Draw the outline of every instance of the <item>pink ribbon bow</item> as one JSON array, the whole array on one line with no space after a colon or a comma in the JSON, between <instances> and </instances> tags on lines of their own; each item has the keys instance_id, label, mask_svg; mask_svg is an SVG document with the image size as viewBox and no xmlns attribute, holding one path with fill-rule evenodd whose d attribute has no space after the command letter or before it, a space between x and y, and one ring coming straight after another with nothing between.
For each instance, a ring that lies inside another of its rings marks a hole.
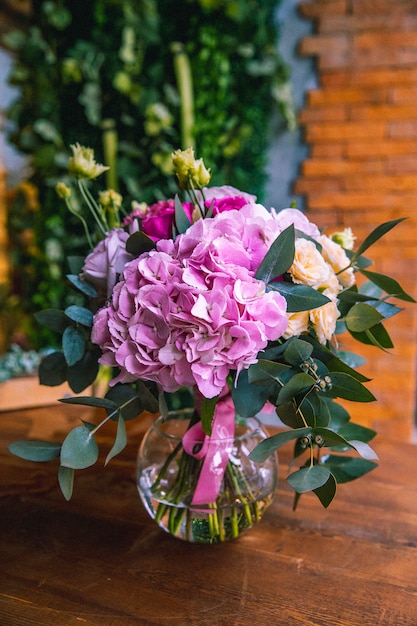
<instances>
[{"instance_id":1,"label":"pink ribbon bow","mask_svg":"<svg viewBox=\"0 0 417 626\"><path fill-rule=\"evenodd\" d=\"M234 439L234 406L231 399L218 401L215 409L211 436L207 436L204 432L200 421L188 430L183 437L183 448L190 455L198 459L204 459L192 501L192 505L210 505L216 501L232 448Z\"/></svg>"}]
</instances>

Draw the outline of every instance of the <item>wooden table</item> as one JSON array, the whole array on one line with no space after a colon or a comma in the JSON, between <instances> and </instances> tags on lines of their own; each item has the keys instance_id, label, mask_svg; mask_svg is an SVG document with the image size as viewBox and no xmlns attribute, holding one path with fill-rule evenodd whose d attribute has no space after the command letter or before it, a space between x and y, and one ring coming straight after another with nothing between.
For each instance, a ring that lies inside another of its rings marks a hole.
<instances>
[{"instance_id":1,"label":"wooden table","mask_svg":"<svg viewBox=\"0 0 417 626\"><path fill-rule=\"evenodd\" d=\"M92 420L92 409L58 404L54 407L0 413L0 522L1 542L0 565L0 625L5 626L49 625L146 626L417 626L417 457L415 447L377 439L375 446L382 462L376 471L348 486L342 486L329 510L324 510L314 496L303 496L296 514L291 511L292 493L281 478L276 499L259 525L234 542L205 546L187 544L164 533L146 515L137 494L134 478L135 457L140 432L146 424L129 422L129 446L105 470L100 466L77 473L73 500L67 504L57 488L56 463L33 464L9 455L5 446L15 439L55 437L58 441L80 417ZM109 430L99 440L105 457L110 445Z\"/></svg>"}]
</instances>

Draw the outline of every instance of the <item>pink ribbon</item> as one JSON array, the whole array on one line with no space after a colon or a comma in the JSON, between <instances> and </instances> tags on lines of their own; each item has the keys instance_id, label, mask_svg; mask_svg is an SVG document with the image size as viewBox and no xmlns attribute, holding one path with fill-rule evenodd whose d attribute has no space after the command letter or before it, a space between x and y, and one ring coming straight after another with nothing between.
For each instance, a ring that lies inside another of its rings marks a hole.
<instances>
[{"instance_id":1,"label":"pink ribbon","mask_svg":"<svg viewBox=\"0 0 417 626\"><path fill-rule=\"evenodd\" d=\"M198 459L204 459L192 501L192 505L208 505L216 501L232 448L234 439L234 406L231 399L218 401L215 409L211 435L209 436L204 433L201 422L194 425L186 432L183 438L183 448L190 455Z\"/></svg>"}]
</instances>

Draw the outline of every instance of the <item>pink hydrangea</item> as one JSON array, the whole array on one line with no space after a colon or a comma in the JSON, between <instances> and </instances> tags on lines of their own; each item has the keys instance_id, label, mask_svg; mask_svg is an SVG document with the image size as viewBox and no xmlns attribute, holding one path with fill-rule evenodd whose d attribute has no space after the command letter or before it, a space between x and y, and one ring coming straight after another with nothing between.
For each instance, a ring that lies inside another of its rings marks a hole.
<instances>
[{"instance_id":1,"label":"pink hydrangea","mask_svg":"<svg viewBox=\"0 0 417 626\"><path fill-rule=\"evenodd\" d=\"M92 338L104 351L100 362L120 368L120 373L112 382L132 382L138 379L155 380L165 391L173 392L183 385L195 385L203 396L210 398L222 392L230 372L238 373L257 361L258 353L264 349L269 341L281 337L287 328L286 300L275 291L267 292L265 284L254 277L260 262L282 228L261 205L247 204L239 211L232 209L205 220L199 220L174 240L163 240L157 243L156 248L127 264L123 279L114 289L111 301L95 315Z\"/></svg>"}]
</instances>

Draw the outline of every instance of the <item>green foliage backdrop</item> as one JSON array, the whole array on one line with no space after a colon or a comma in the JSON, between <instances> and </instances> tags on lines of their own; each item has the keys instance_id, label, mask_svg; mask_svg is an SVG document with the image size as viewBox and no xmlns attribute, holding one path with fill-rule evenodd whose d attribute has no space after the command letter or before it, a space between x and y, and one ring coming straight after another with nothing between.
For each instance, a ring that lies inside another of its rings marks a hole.
<instances>
[{"instance_id":1,"label":"green foliage backdrop","mask_svg":"<svg viewBox=\"0 0 417 626\"><path fill-rule=\"evenodd\" d=\"M27 30L10 33L4 43L16 55L9 82L19 88L19 95L7 112L14 129L9 139L22 152L31 156L32 176L18 191L10 208L10 228L13 266L12 290L20 299L20 312L29 314L49 306L61 308L74 301L67 294L65 258L69 255L85 253L85 243L77 223L66 211L54 192L55 182L63 178L70 144L78 141L93 148L99 160L115 163L107 185L117 188L127 200L152 202L174 192L175 186L170 167L170 152L179 147L185 147L184 106L194 108L190 132L196 152L217 173L212 184L231 184L255 193L262 200L271 114L277 111L291 125L294 111L286 99L288 78L286 69L277 52L278 32L274 16L280 0L94 0L88 3L69 0L34 0L31 22ZM52 339L29 322L26 329L32 346L41 348ZM177 64L189 61L193 98L187 100L191 85L180 78Z\"/></svg>"}]
</instances>

